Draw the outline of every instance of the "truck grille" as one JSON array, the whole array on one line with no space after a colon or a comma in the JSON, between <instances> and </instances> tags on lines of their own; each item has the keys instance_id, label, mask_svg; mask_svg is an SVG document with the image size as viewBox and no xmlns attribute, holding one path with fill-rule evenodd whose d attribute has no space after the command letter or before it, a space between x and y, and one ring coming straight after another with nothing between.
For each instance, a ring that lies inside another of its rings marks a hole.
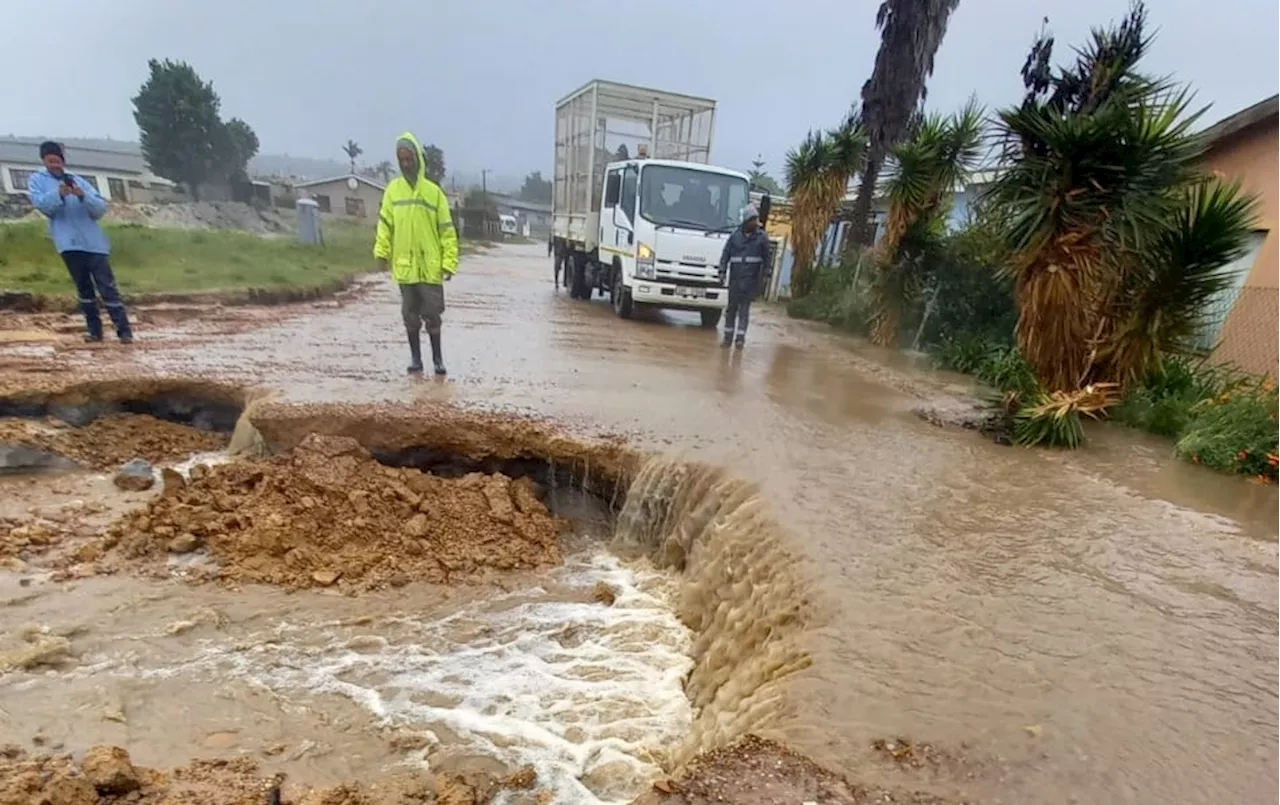
<instances>
[{"instance_id":1,"label":"truck grille","mask_svg":"<svg viewBox=\"0 0 1280 805\"><path fill-rule=\"evenodd\" d=\"M711 287L720 286L717 268L698 264L657 260L655 268L657 281L665 281L688 286Z\"/></svg>"}]
</instances>

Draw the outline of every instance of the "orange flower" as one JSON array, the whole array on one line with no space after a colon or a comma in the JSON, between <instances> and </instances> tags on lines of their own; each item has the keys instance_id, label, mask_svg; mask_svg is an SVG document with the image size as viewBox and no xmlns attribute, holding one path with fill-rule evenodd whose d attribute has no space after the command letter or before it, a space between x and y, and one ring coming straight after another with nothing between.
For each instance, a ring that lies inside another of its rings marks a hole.
<instances>
[{"instance_id":1,"label":"orange flower","mask_svg":"<svg viewBox=\"0 0 1280 805\"><path fill-rule=\"evenodd\" d=\"M1268 453L1266 459L1268 464L1273 467L1280 467L1280 457L1276 454L1272 453Z\"/></svg>"}]
</instances>

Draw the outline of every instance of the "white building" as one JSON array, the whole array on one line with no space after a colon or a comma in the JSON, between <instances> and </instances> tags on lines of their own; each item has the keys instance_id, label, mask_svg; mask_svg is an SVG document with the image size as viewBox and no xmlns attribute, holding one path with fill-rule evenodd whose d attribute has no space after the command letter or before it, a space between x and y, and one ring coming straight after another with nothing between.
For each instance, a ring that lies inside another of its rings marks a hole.
<instances>
[{"instance_id":1,"label":"white building","mask_svg":"<svg viewBox=\"0 0 1280 805\"><path fill-rule=\"evenodd\" d=\"M89 181L109 201L147 202L173 196L174 183L153 174L147 166L136 143L68 140L64 144L67 169ZM0 192L12 195L27 193L27 181L31 174L43 168L38 148L43 138L19 137L0 137Z\"/></svg>"}]
</instances>

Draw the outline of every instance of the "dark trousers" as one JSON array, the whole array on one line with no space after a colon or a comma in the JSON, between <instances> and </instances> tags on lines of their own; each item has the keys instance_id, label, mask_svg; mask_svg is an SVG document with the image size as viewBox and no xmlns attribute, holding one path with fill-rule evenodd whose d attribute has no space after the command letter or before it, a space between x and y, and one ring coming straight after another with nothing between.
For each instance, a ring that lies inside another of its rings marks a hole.
<instances>
[{"instance_id":1,"label":"dark trousers","mask_svg":"<svg viewBox=\"0 0 1280 805\"><path fill-rule=\"evenodd\" d=\"M745 335L749 324L750 308L756 292L756 284L754 276L735 276L735 272L730 275L728 298L725 313L724 326L726 335L731 335L736 332L739 337Z\"/></svg>"},{"instance_id":2,"label":"dark trousers","mask_svg":"<svg viewBox=\"0 0 1280 805\"><path fill-rule=\"evenodd\" d=\"M399 286L402 298L402 316L407 332L418 333L424 326L429 335L437 335L441 332L442 316L445 309L445 301L443 284L404 284Z\"/></svg>"},{"instance_id":3,"label":"dark trousers","mask_svg":"<svg viewBox=\"0 0 1280 805\"><path fill-rule=\"evenodd\" d=\"M75 284L80 309L85 319L89 337L100 340L103 336L103 326L96 297L100 296L119 338L132 338L131 328L125 307L118 291L108 255L81 251L65 251L61 255Z\"/></svg>"}]
</instances>

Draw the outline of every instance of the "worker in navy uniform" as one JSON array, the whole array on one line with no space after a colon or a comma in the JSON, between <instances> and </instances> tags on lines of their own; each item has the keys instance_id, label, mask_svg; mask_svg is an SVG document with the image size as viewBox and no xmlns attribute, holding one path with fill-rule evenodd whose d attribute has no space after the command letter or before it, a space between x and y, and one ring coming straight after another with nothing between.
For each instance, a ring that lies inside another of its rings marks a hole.
<instances>
[{"instance_id":1,"label":"worker in navy uniform","mask_svg":"<svg viewBox=\"0 0 1280 805\"><path fill-rule=\"evenodd\" d=\"M725 312L723 347L727 348L731 346L740 349L744 346L751 305L758 291L770 253L770 240L760 224L759 213L755 205L748 205L745 210L743 223L727 239L719 263L721 282L728 284L728 300Z\"/></svg>"}]
</instances>

